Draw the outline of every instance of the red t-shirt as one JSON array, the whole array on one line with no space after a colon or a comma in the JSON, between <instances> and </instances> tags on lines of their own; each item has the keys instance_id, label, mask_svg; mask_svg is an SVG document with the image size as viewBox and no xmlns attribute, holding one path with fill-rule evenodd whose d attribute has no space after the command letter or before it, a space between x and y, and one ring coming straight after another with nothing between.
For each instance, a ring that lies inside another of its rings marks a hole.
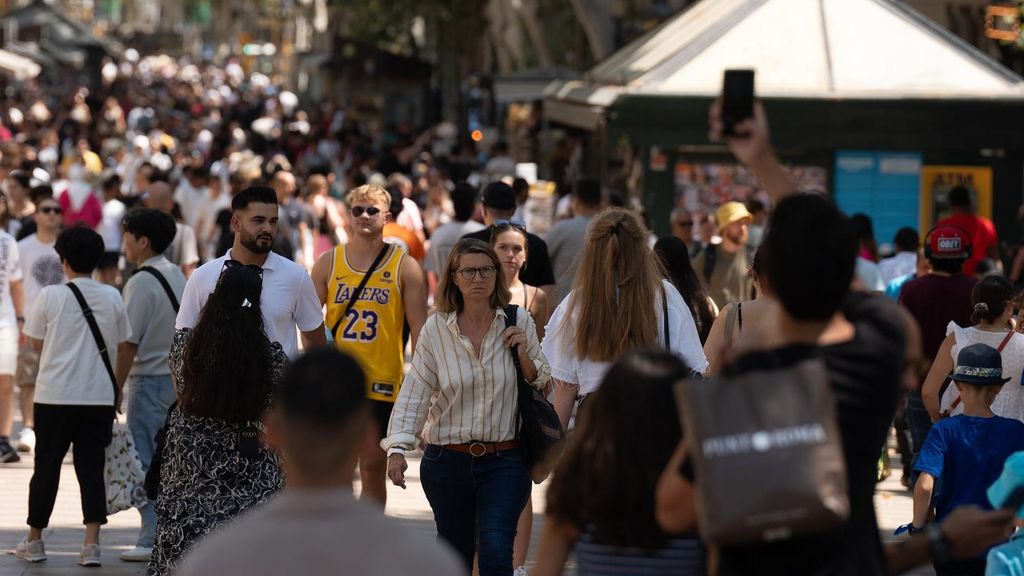
<instances>
[{"instance_id":1,"label":"red t-shirt","mask_svg":"<svg viewBox=\"0 0 1024 576\"><path fill-rule=\"evenodd\" d=\"M970 258L965 264L963 272L967 275L974 275L978 264L987 257L990 247L998 245L998 238L994 225L991 220L971 214L956 214L939 221L936 225L952 225L960 228L969 234L972 244L972 252Z\"/></svg>"}]
</instances>

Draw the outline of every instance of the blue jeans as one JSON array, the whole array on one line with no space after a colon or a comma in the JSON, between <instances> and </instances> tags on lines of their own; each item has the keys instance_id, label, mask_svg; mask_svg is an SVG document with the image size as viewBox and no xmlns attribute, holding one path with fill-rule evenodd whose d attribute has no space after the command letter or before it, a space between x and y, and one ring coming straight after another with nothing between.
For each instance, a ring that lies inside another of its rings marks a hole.
<instances>
[{"instance_id":1,"label":"blue jeans","mask_svg":"<svg viewBox=\"0 0 1024 576\"><path fill-rule=\"evenodd\" d=\"M905 417L907 426L910 433L913 456L914 465L923 446L932 425L931 419L924 405L920 390L907 393ZM914 471L911 476L912 482L916 483L918 474Z\"/></svg>"},{"instance_id":2,"label":"blue jeans","mask_svg":"<svg viewBox=\"0 0 1024 576\"><path fill-rule=\"evenodd\" d=\"M513 572L513 547L518 519L530 494L530 479L519 448L477 457L431 445L426 448L420 467L421 480L425 494L434 514L438 535L454 548L461 557L469 573L472 569L473 559L479 541L478 562L480 576L511 576Z\"/></svg>"},{"instance_id":3,"label":"blue jeans","mask_svg":"<svg viewBox=\"0 0 1024 576\"><path fill-rule=\"evenodd\" d=\"M154 454L156 434L166 421L167 413L171 405L176 400L176 395L170 374L165 376L129 376L127 383L129 390L129 400L127 416L128 424L144 471L148 470ZM155 538L157 519L153 504L145 504L138 509L143 523L135 546L142 547L153 547Z\"/></svg>"}]
</instances>

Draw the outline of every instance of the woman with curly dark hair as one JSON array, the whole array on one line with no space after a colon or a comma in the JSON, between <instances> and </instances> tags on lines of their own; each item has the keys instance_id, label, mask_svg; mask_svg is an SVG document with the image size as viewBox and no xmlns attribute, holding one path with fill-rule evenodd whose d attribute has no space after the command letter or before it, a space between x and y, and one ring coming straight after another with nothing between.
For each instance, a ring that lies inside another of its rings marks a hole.
<instances>
[{"instance_id":1,"label":"woman with curly dark hair","mask_svg":"<svg viewBox=\"0 0 1024 576\"><path fill-rule=\"evenodd\" d=\"M676 288L691 311L701 343L704 346L718 312L717 307L708 295L692 267L687 246L683 241L674 236L666 236L657 240L653 248L666 272L666 277Z\"/></svg>"},{"instance_id":2,"label":"woman with curly dark hair","mask_svg":"<svg viewBox=\"0 0 1024 576\"><path fill-rule=\"evenodd\" d=\"M146 576L160 576L170 573L191 544L215 528L270 497L283 484L278 457L263 445L260 418L269 407L274 388L279 385L287 357L278 342L270 342L265 334L261 310L262 268L228 260L195 328L179 330L174 338L169 359L179 401L169 415L161 471L160 493L155 507L158 519L156 541Z\"/></svg>"},{"instance_id":3,"label":"woman with curly dark hair","mask_svg":"<svg viewBox=\"0 0 1024 576\"><path fill-rule=\"evenodd\" d=\"M552 576L560 574L570 551L575 552L579 573L583 576L627 573L683 576L705 574L705 552L696 534L670 535L660 530L655 514L655 493L659 478L683 435L672 389L675 382L690 375L691 371L677 356L663 351L637 351L628 353L612 366L602 383L581 407L577 426L568 446L556 468L547 493L547 515L537 563L530 571L531 576Z\"/></svg>"}]
</instances>

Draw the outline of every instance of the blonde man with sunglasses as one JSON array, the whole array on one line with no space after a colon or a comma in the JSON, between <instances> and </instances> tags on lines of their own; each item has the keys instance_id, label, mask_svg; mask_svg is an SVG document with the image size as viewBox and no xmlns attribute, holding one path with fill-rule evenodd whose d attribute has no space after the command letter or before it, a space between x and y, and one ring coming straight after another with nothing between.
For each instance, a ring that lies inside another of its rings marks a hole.
<instances>
[{"instance_id":1,"label":"blonde man with sunglasses","mask_svg":"<svg viewBox=\"0 0 1024 576\"><path fill-rule=\"evenodd\" d=\"M359 361L367 375L367 392L381 439L386 432L389 418L403 378L404 356L403 327L408 324L414 350L427 313L426 284L421 266L398 246L384 243L383 228L392 219L389 210L392 196L384 189L375 185L364 185L349 192L345 199L349 210L349 243L336 247L319 258L311 273L320 301L326 305L326 326L330 330L337 348L353 356ZM362 494L382 504L386 504L386 453L378 446L365 443L359 459Z\"/></svg>"}]
</instances>

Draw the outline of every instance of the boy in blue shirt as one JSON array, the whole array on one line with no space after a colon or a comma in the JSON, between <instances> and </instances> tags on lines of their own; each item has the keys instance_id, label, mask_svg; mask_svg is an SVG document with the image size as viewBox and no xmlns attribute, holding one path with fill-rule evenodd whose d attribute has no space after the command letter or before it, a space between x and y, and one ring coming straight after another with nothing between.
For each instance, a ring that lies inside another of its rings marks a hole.
<instances>
[{"instance_id":1,"label":"boy in blue shirt","mask_svg":"<svg viewBox=\"0 0 1024 576\"><path fill-rule=\"evenodd\" d=\"M935 509L935 521L940 522L955 508L962 505L975 505L992 510L986 494L987 488L1000 476L1005 461L1013 453L1024 449L1024 424L1017 420L995 416L990 409L992 402L1009 378L1003 378L1001 357L998 351L984 344L974 344L959 351L955 372L950 375L958 390L964 407L963 414L941 420L932 427L915 465L915 471L920 473L914 492L914 515L911 532L924 529L932 504ZM985 557L935 566L937 576L984 575Z\"/></svg>"}]
</instances>

